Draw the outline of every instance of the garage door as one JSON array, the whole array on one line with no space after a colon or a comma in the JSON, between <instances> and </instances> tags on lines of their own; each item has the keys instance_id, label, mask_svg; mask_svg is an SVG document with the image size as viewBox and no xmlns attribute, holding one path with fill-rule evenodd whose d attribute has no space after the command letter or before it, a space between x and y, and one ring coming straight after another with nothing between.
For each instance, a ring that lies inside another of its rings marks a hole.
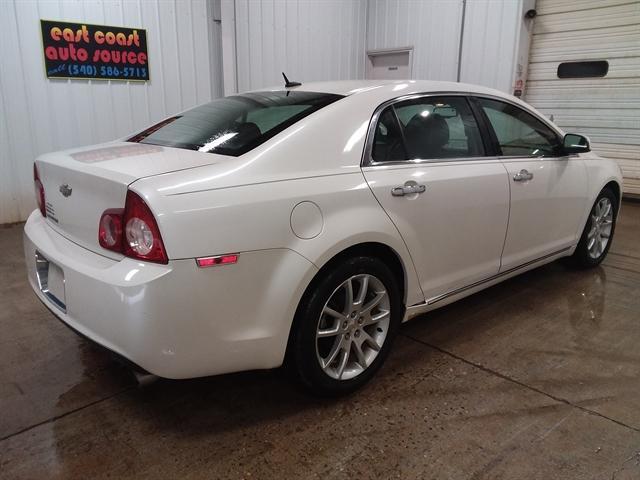
<instances>
[{"instance_id":1,"label":"garage door","mask_svg":"<svg viewBox=\"0 0 640 480\"><path fill-rule=\"evenodd\" d=\"M553 115L555 122L565 130L584 134L590 137L595 151L601 155L617 160L623 170L626 193L640 194L640 0L538 0L536 4L538 15L535 19L530 58L526 100L549 116ZM561 67L559 79L558 68L563 63L570 63Z\"/></svg>"}]
</instances>

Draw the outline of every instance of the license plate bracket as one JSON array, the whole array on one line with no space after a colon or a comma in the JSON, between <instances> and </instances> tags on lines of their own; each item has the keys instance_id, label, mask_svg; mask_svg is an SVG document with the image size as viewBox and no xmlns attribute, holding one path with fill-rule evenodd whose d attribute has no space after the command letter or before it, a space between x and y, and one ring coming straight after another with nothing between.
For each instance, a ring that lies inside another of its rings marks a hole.
<instances>
[{"instance_id":1,"label":"license plate bracket","mask_svg":"<svg viewBox=\"0 0 640 480\"><path fill-rule=\"evenodd\" d=\"M66 314L66 306L65 285L64 272L60 267L43 256L40 252L36 251L35 255L36 263L36 274L40 291L59 309Z\"/></svg>"}]
</instances>

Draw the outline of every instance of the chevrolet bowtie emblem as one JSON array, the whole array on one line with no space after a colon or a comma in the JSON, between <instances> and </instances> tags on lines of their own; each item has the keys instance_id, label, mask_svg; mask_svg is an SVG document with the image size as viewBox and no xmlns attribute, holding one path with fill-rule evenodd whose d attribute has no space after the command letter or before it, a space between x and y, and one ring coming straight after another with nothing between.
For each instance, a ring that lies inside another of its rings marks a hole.
<instances>
[{"instance_id":1,"label":"chevrolet bowtie emblem","mask_svg":"<svg viewBox=\"0 0 640 480\"><path fill-rule=\"evenodd\" d=\"M59 187L59 189L60 193L65 197L69 197L72 193L72 189L68 184L64 184Z\"/></svg>"}]
</instances>

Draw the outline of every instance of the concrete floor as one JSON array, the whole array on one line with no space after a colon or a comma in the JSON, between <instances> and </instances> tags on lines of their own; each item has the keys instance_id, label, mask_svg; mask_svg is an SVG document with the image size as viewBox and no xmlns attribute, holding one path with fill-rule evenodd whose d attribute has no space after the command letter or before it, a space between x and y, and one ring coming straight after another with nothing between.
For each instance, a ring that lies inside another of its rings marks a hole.
<instances>
[{"instance_id":1,"label":"concrete floor","mask_svg":"<svg viewBox=\"0 0 640 480\"><path fill-rule=\"evenodd\" d=\"M311 478L592 479L639 479L640 473L640 203L624 203L611 253L601 267L588 271L571 271L558 262L532 271L405 325L388 361L373 382L352 397L329 401L314 399L298 391L278 372L256 372L188 381L162 381L143 391L135 387L127 372L102 352L63 327L36 299L25 280L20 225L0 229L0 479L81 478Z\"/></svg>"}]
</instances>

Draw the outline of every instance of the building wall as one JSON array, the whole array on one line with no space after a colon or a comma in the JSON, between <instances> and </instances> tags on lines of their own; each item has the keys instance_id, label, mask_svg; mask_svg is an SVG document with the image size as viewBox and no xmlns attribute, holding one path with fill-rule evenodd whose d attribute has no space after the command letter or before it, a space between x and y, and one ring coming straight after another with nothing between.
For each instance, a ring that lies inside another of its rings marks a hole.
<instances>
[{"instance_id":1,"label":"building wall","mask_svg":"<svg viewBox=\"0 0 640 480\"><path fill-rule=\"evenodd\" d=\"M41 153L116 139L174 113L224 94L282 84L281 71L285 71L291 80L309 81L365 78L366 50L413 46L413 78L464 81L510 91L523 42L522 7L529 0L321 0L4 0L0 17L0 54L4 60L0 73L0 223L24 220L33 208L32 160ZM44 73L39 26L40 18L147 28L151 82L137 83L73 80L47 80Z\"/></svg>"},{"instance_id":2,"label":"building wall","mask_svg":"<svg viewBox=\"0 0 640 480\"><path fill-rule=\"evenodd\" d=\"M0 12L0 57L4 60L0 72L0 223L24 220L35 206L33 191L32 168L33 159L41 153L116 139L176 112L206 101L222 93L221 77L215 73L219 55L214 47L219 40L214 34L211 4L204 0L129 0L125 1L93 0L4 0ZM49 80L45 77L39 19L78 21L99 24L147 28L150 76L148 83L90 80Z\"/></svg>"},{"instance_id":3,"label":"building wall","mask_svg":"<svg viewBox=\"0 0 640 480\"><path fill-rule=\"evenodd\" d=\"M533 0L402 0L223 0L223 29L230 28L227 37L229 44L225 51L225 78L229 77L234 85L225 84L226 94L282 84L281 72L285 71L292 80L309 81L365 78L366 51L413 46L412 78L470 82L511 92L519 58L526 71L528 44L521 50L521 34L529 35L523 16L523 7L532 8ZM460 53L463 57L460 72L457 64Z\"/></svg>"},{"instance_id":4,"label":"building wall","mask_svg":"<svg viewBox=\"0 0 640 480\"><path fill-rule=\"evenodd\" d=\"M459 0L434 0L430 1L402 0L370 0L369 5L367 33L367 50L378 50L409 46L413 47L412 62L412 78L417 79L446 80L455 81L457 76L463 1Z\"/></svg>"},{"instance_id":5,"label":"building wall","mask_svg":"<svg viewBox=\"0 0 640 480\"><path fill-rule=\"evenodd\" d=\"M526 78L527 60L533 20L524 19L524 12L534 7L535 0L510 0L506 1L484 0L467 0L464 26L460 81L488 86L505 92L514 93L514 80L520 72L524 82Z\"/></svg>"},{"instance_id":6,"label":"building wall","mask_svg":"<svg viewBox=\"0 0 640 480\"><path fill-rule=\"evenodd\" d=\"M528 29L529 23L523 19L523 8L533 8L534 0L369 0L367 39L367 50L374 50L413 46L412 78L419 79L458 81L483 85L511 93L518 62L526 68Z\"/></svg>"},{"instance_id":7,"label":"building wall","mask_svg":"<svg viewBox=\"0 0 640 480\"><path fill-rule=\"evenodd\" d=\"M366 25L366 0L235 0L235 44L236 92L283 84L282 71L293 81L315 81L364 78L364 48ZM225 63L225 68L234 68L232 60ZM223 24L226 19L223 15Z\"/></svg>"},{"instance_id":8,"label":"building wall","mask_svg":"<svg viewBox=\"0 0 640 480\"><path fill-rule=\"evenodd\" d=\"M531 20L523 21L524 8L533 8L533 0L221 0L225 89L226 94L282 84L281 72L285 71L291 80L313 81L365 78L366 51L413 46L412 78L469 82L488 86L509 92L513 90L513 81L519 64L526 75ZM459 69L460 54L463 62Z\"/></svg>"}]
</instances>

